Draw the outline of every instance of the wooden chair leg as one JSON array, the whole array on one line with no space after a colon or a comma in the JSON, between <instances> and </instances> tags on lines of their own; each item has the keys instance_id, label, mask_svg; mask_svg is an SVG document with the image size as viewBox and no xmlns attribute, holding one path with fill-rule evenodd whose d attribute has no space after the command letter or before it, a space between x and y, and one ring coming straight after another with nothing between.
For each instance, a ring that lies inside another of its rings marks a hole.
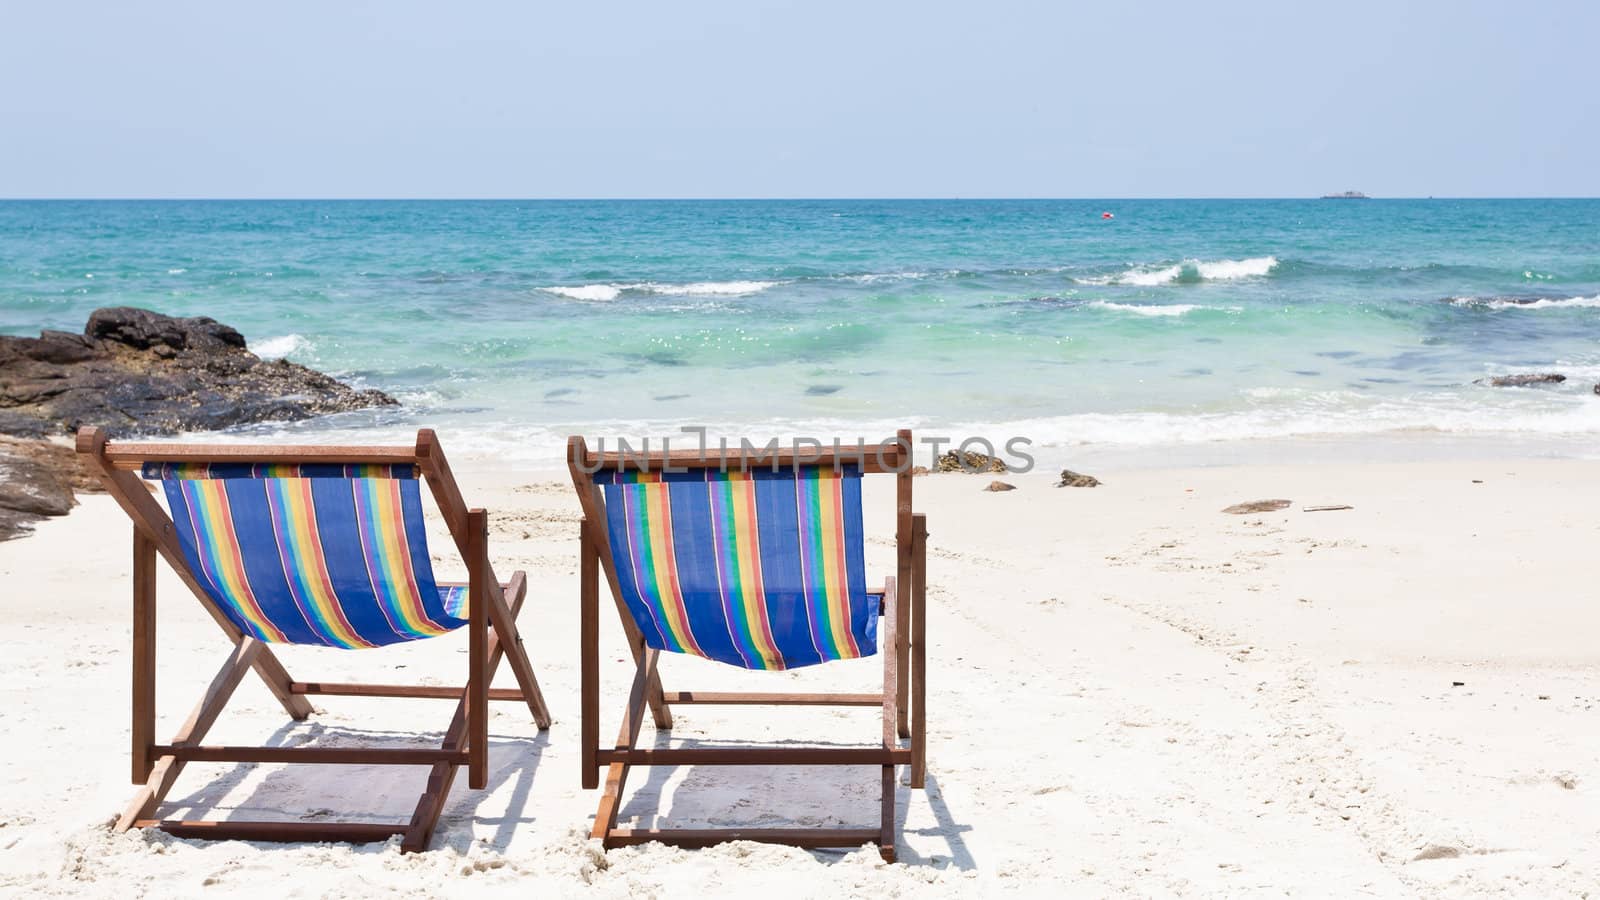
<instances>
[{"instance_id":1,"label":"wooden chair leg","mask_svg":"<svg viewBox=\"0 0 1600 900\"><path fill-rule=\"evenodd\" d=\"M593 790L599 785L599 766L596 757L599 741L599 614L598 603L599 581L599 555L589 536L589 530L586 520L580 527L580 639L581 723L580 746L581 782L584 790Z\"/></svg>"},{"instance_id":2,"label":"wooden chair leg","mask_svg":"<svg viewBox=\"0 0 1600 900\"><path fill-rule=\"evenodd\" d=\"M132 754L131 779L134 784L146 782L150 777L154 763L151 755L155 740L156 586L156 545L138 529L133 528L133 585L131 747Z\"/></svg>"},{"instance_id":3,"label":"wooden chair leg","mask_svg":"<svg viewBox=\"0 0 1600 900\"><path fill-rule=\"evenodd\" d=\"M487 513L480 508L469 511L469 556L467 562L469 570L469 675L467 687L467 746L469 762L469 788L481 791L487 784L487 721L488 711L487 626L489 600L487 544Z\"/></svg>"},{"instance_id":4,"label":"wooden chair leg","mask_svg":"<svg viewBox=\"0 0 1600 900\"><path fill-rule=\"evenodd\" d=\"M882 652L884 659L882 714L882 741L884 749L890 750L898 748L897 722L902 711L898 701L897 687L901 682L898 652ZM895 861L896 845L896 789L895 766L885 764L882 768L881 820L878 841L880 854L888 862ZM899 636L898 598L886 596L884 601L892 605L884 620L888 633L888 647L896 647Z\"/></svg>"},{"instance_id":5,"label":"wooden chair leg","mask_svg":"<svg viewBox=\"0 0 1600 900\"><path fill-rule=\"evenodd\" d=\"M909 463L913 448L910 431L902 429L896 432L896 440L904 454L903 463L896 471L896 572L895 623L898 639L889 643L897 657L898 673L895 689L897 700L897 733L900 738L910 737L908 717L908 675L907 644L910 629L908 621L912 575L913 478Z\"/></svg>"},{"instance_id":6,"label":"wooden chair leg","mask_svg":"<svg viewBox=\"0 0 1600 900\"><path fill-rule=\"evenodd\" d=\"M910 641L912 649L911 667L913 716L911 740L912 757L909 786L920 789L925 787L926 765L926 549L926 517L919 514L914 517L913 534L912 633Z\"/></svg>"}]
</instances>

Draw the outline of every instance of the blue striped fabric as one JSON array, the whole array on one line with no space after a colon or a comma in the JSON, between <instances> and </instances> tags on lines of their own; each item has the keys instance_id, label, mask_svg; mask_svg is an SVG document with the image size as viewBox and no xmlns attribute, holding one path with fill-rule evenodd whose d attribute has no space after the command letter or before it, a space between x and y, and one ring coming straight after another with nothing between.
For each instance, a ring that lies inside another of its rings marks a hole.
<instances>
[{"instance_id":1,"label":"blue striped fabric","mask_svg":"<svg viewBox=\"0 0 1600 900\"><path fill-rule=\"evenodd\" d=\"M650 647L691 654L750 669L785 669L875 654L880 596L866 592L859 469L815 467L729 471L702 469L681 473L600 471L595 479L604 492L609 540L622 598Z\"/></svg>"},{"instance_id":2,"label":"blue striped fabric","mask_svg":"<svg viewBox=\"0 0 1600 900\"><path fill-rule=\"evenodd\" d=\"M256 466L241 464L197 465L146 465L145 477L161 480L183 552L202 589L243 632L264 641L352 648L372 647L440 635L466 624L466 590L460 587L440 588L434 579L425 534L419 485L412 466Z\"/></svg>"}]
</instances>

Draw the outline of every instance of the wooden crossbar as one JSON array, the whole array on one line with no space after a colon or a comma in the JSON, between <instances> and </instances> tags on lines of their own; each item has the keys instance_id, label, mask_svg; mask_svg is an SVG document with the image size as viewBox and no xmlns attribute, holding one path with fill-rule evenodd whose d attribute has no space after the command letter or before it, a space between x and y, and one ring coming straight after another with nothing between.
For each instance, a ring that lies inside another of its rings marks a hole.
<instances>
[{"instance_id":1,"label":"wooden crossbar","mask_svg":"<svg viewBox=\"0 0 1600 900\"><path fill-rule=\"evenodd\" d=\"M598 749L597 758L601 764L620 763L657 766L698 765L723 766L772 765L888 765L909 764L913 756L909 749L878 747L693 747L689 748L636 748Z\"/></svg>"},{"instance_id":2,"label":"wooden crossbar","mask_svg":"<svg viewBox=\"0 0 1600 900\"><path fill-rule=\"evenodd\" d=\"M393 698L446 699L459 699L466 687L324 682L290 682L290 689L297 694L312 695ZM501 688L490 688L488 699L492 701L525 701L525 696L521 689Z\"/></svg>"},{"instance_id":3,"label":"wooden crossbar","mask_svg":"<svg viewBox=\"0 0 1600 900\"><path fill-rule=\"evenodd\" d=\"M268 842L339 842L362 843L383 841L406 832L407 824L258 821L232 821L140 819L131 824L139 828L156 828L180 838L207 840L238 840Z\"/></svg>"},{"instance_id":4,"label":"wooden crossbar","mask_svg":"<svg viewBox=\"0 0 1600 900\"><path fill-rule=\"evenodd\" d=\"M610 830L606 837L607 846L621 846L655 842L688 848L702 848L738 840L780 844L805 848L825 848L858 846L880 840L878 829L819 828L739 828L717 829L644 829L620 828Z\"/></svg>"},{"instance_id":5,"label":"wooden crossbar","mask_svg":"<svg viewBox=\"0 0 1600 900\"><path fill-rule=\"evenodd\" d=\"M246 444L143 443L118 441L106 447L105 459L119 470L137 470L147 463L265 463L269 464L400 465L418 463L415 451L411 447L307 445L266 446Z\"/></svg>"},{"instance_id":6,"label":"wooden crossbar","mask_svg":"<svg viewBox=\"0 0 1600 900\"><path fill-rule=\"evenodd\" d=\"M316 764L430 765L436 762L467 763L466 752L436 748L326 747L201 746L182 746L158 745L154 748L157 756L170 756L182 762L281 763Z\"/></svg>"},{"instance_id":7,"label":"wooden crossbar","mask_svg":"<svg viewBox=\"0 0 1600 900\"><path fill-rule=\"evenodd\" d=\"M605 470L636 471L665 471L713 468L735 470L805 466L831 467L838 465L857 465L867 474L891 472L903 467L909 469L910 452L895 442L880 444L842 446L836 450L830 445L817 450L809 448L775 448L770 453L759 449L749 454L730 447L726 454L714 450L657 451L633 453L599 452L587 455L585 464L589 472Z\"/></svg>"}]
</instances>

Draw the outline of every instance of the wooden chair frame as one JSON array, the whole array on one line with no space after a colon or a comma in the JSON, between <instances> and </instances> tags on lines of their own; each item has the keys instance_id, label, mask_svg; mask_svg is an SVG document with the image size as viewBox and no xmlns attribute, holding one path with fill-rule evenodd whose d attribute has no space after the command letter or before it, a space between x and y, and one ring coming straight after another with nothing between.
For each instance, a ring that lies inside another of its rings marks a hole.
<instances>
[{"instance_id":1,"label":"wooden chair frame","mask_svg":"<svg viewBox=\"0 0 1600 900\"><path fill-rule=\"evenodd\" d=\"M876 842L885 861L895 861L897 833L895 766L908 765L910 787L924 788L926 768L926 638L925 605L926 519L912 508L911 432L901 429L895 441L871 445L749 452L660 451L651 453L591 453L581 436L568 439L568 463L584 516L580 532L582 782L585 789L600 787L601 767L608 767L591 834L608 848L654 841L685 847L704 847L738 839L810 848L847 847ZM648 648L622 597L606 528L605 500L592 475L601 470L677 471L689 469L831 464L858 464L864 474L889 473L897 476L897 574L884 584L882 653L885 679L880 693L788 693L664 691L659 673L659 650ZM882 768L881 822L877 829L831 828L634 829L616 827L628 774L634 765L874 765ZM658 731L672 728L671 706L679 704L880 707L883 715L882 741L872 746L749 747L643 748L636 746L647 707ZM604 572L637 667L615 744L601 746L599 714L599 577Z\"/></svg>"},{"instance_id":2,"label":"wooden chair frame","mask_svg":"<svg viewBox=\"0 0 1600 900\"><path fill-rule=\"evenodd\" d=\"M487 553L487 513L466 506L433 430L419 430L415 447L291 445L287 446L175 444L110 442L99 427L79 430L77 448L133 523L132 782L143 785L116 823L116 829L156 827L180 837L217 840L373 842L401 835L403 851L416 852L427 848L458 769L466 764L470 789L487 787L488 701L525 701L541 731L550 727L550 716L515 624L526 594L526 577L520 570L503 584L496 578ZM384 684L294 681L267 644L241 632L202 589L184 554L167 511L148 492L137 472L146 463L411 464L424 477L469 572L469 671L465 688ZM188 762L334 763L429 766L428 778L408 823L324 823L281 821L193 821L156 819L155 813ZM309 695L459 699L440 748L299 748L201 745L245 673L253 669L293 719L302 721L312 713ZM233 643L233 650L188 719L168 744L155 741L156 557L163 557ZM507 659L520 687L494 690L489 685L502 657Z\"/></svg>"}]
</instances>

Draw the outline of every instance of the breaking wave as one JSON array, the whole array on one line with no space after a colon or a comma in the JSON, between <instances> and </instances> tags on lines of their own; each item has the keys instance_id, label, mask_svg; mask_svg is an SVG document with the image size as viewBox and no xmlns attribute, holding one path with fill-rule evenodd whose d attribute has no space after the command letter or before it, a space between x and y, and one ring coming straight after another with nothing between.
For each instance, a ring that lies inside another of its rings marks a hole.
<instances>
[{"instance_id":1,"label":"breaking wave","mask_svg":"<svg viewBox=\"0 0 1600 900\"><path fill-rule=\"evenodd\" d=\"M625 292L671 296L738 296L759 293L783 282L768 281L740 280L723 282L702 282L674 284L652 282L595 284L572 286L552 286L540 288L545 292L572 299L595 302L605 302L618 299Z\"/></svg>"},{"instance_id":2,"label":"breaking wave","mask_svg":"<svg viewBox=\"0 0 1600 900\"><path fill-rule=\"evenodd\" d=\"M311 348L311 342L298 333L266 338L254 343L250 349L259 357L263 359L278 359L287 357L293 354L299 354L303 353Z\"/></svg>"},{"instance_id":3,"label":"breaking wave","mask_svg":"<svg viewBox=\"0 0 1600 900\"><path fill-rule=\"evenodd\" d=\"M1090 307L1121 312L1150 317L1168 317L1181 316L1197 310L1211 310L1234 313L1242 311L1242 307L1216 307L1193 304L1149 305L1141 304L1119 303L1107 301L1094 301L1086 305Z\"/></svg>"},{"instance_id":4,"label":"breaking wave","mask_svg":"<svg viewBox=\"0 0 1600 900\"><path fill-rule=\"evenodd\" d=\"M1274 255L1237 260L1227 259L1211 261L1188 259L1178 263L1158 266L1142 265L1109 275L1074 278L1079 283L1093 285L1157 286L1178 283L1197 283L1205 281L1223 281L1268 276L1280 263Z\"/></svg>"}]
</instances>

